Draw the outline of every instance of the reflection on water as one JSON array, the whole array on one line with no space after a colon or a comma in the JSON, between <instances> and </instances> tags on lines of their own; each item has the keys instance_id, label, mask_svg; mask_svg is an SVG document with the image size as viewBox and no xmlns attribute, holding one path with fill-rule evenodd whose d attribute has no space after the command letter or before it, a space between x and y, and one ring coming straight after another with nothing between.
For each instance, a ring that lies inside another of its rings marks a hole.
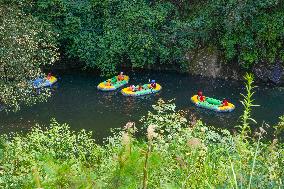
<instances>
[{"instance_id":1,"label":"reflection on water","mask_svg":"<svg viewBox=\"0 0 284 189\"><path fill-rule=\"evenodd\" d=\"M242 83L222 80L207 79L172 73L146 72L137 72L127 74L130 75L130 83L135 85L148 82L149 78L154 79L162 85L163 89L160 93L152 95L139 97L127 97L122 95L119 90L111 92L101 92L96 89L97 84L106 78L99 77L93 74L81 73L71 73L59 74L61 77L52 97L46 103L42 103L31 107L27 107L16 113L12 113L6 114L0 111L0 128L2 132L15 131L24 131L28 129L36 123L47 124L52 117L56 118L59 122L68 122L73 129L79 129L83 128L94 131L96 137L101 138L108 135L110 128L121 127L128 121L138 121L140 117L147 114L147 112L152 110L151 105L155 103L160 98L167 100L174 99L178 109L183 109L193 114L202 119L208 124L226 128L232 128L238 124L242 109L240 102L240 93L245 91ZM261 124L264 119L270 124L274 124L278 121L278 117L284 113L283 107L284 101L284 88L277 88L259 87L256 91L255 99L257 104L262 105L253 110L253 115ZM236 105L236 110L231 113L219 113L197 108L190 102L190 97L199 90L202 90L204 95L220 99L225 98L232 102Z\"/></svg>"}]
</instances>

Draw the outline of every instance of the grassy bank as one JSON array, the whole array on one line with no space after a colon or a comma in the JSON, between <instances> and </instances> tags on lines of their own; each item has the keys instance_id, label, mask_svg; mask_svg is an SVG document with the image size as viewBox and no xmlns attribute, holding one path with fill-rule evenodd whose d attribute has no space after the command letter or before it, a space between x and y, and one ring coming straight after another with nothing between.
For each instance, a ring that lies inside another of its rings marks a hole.
<instances>
[{"instance_id":1,"label":"grassy bank","mask_svg":"<svg viewBox=\"0 0 284 189\"><path fill-rule=\"evenodd\" d=\"M105 144L101 146L96 144L90 133L83 131L76 133L70 130L69 126L65 124L61 125L52 119L50 126L45 130L35 127L31 132L24 136L18 135L8 138L2 135L1 142L1 155L0 186L4 188L242 188L283 188L284 145L276 140L262 142L266 132L261 128L254 137L244 139L241 134L231 134L226 130L217 130L193 119L189 121L184 117L184 112L177 112L174 105L159 101L158 105L154 106L155 111L148 114L144 119L146 129L145 138L135 138L136 129L134 123L128 123L123 129L106 139ZM283 124L283 117L279 127Z\"/></svg>"}]
</instances>

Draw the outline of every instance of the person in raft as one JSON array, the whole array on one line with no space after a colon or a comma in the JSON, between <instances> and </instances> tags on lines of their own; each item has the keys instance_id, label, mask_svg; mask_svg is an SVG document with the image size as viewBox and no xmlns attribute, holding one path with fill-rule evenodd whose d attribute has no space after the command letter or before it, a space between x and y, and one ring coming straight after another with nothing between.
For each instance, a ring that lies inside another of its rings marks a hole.
<instances>
[{"instance_id":1,"label":"person in raft","mask_svg":"<svg viewBox=\"0 0 284 189\"><path fill-rule=\"evenodd\" d=\"M197 96L198 94L198 100L202 102L204 102L206 98L205 95L204 97L202 91L198 91Z\"/></svg>"},{"instance_id":2,"label":"person in raft","mask_svg":"<svg viewBox=\"0 0 284 189\"><path fill-rule=\"evenodd\" d=\"M136 89L135 85L132 85L132 91L135 92L136 90Z\"/></svg>"},{"instance_id":3,"label":"person in raft","mask_svg":"<svg viewBox=\"0 0 284 189\"><path fill-rule=\"evenodd\" d=\"M135 92L135 86L134 85L130 85L128 88L129 91Z\"/></svg>"},{"instance_id":4,"label":"person in raft","mask_svg":"<svg viewBox=\"0 0 284 189\"><path fill-rule=\"evenodd\" d=\"M222 104L222 106L228 106L228 100L227 99L223 99Z\"/></svg>"},{"instance_id":5,"label":"person in raft","mask_svg":"<svg viewBox=\"0 0 284 189\"><path fill-rule=\"evenodd\" d=\"M156 84L155 80L152 80L150 85L151 89L155 89L156 88Z\"/></svg>"},{"instance_id":6,"label":"person in raft","mask_svg":"<svg viewBox=\"0 0 284 189\"><path fill-rule=\"evenodd\" d=\"M52 76L52 74L50 73L48 73L47 78L47 80L50 80Z\"/></svg>"},{"instance_id":7,"label":"person in raft","mask_svg":"<svg viewBox=\"0 0 284 189\"><path fill-rule=\"evenodd\" d=\"M105 85L107 86L111 86L112 84L111 85L111 81L112 80L108 79Z\"/></svg>"},{"instance_id":8,"label":"person in raft","mask_svg":"<svg viewBox=\"0 0 284 189\"><path fill-rule=\"evenodd\" d=\"M118 81L120 81L124 80L124 77L123 72L119 72L121 73L118 75Z\"/></svg>"},{"instance_id":9,"label":"person in raft","mask_svg":"<svg viewBox=\"0 0 284 189\"><path fill-rule=\"evenodd\" d=\"M138 87L138 91L140 91L144 88L140 85L138 85L137 89Z\"/></svg>"}]
</instances>

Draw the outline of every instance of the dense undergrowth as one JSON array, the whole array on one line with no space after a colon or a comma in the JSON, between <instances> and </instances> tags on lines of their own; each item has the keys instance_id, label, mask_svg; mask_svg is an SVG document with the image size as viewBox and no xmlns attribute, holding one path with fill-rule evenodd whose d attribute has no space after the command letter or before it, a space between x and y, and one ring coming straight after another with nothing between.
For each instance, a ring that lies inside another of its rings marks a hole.
<instances>
[{"instance_id":1,"label":"dense undergrowth","mask_svg":"<svg viewBox=\"0 0 284 189\"><path fill-rule=\"evenodd\" d=\"M142 118L143 127L140 132L145 132L145 137L137 137L138 130L133 122L127 123L125 127L114 132L113 136L108 137L103 145L96 144L91 133L83 130L77 133L71 130L67 124L62 125L53 120L48 128L35 127L27 135L13 134L1 137L0 148L0 188L7 188L282 188L284 179L284 149L283 142L280 142L283 129L283 116L275 129L274 139L265 138L266 133L264 125L252 133L248 128L251 118L250 109L246 106L239 132L232 134L227 130L211 127L195 119L187 119L186 112L178 111L173 103L159 100L148 115ZM250 106L252 101L247 93L242 104ZM252 84L251 76L247 74L248 83ZM252 92L250 87L247 87L248 92Z\"/></svg>"}]
</instances>

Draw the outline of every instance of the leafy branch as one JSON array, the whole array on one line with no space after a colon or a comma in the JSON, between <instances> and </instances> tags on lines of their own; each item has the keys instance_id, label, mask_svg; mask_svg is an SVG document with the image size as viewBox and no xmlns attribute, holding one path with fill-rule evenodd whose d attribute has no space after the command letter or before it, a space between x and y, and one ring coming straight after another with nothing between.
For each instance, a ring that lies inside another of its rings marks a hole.
<instances>
[{"instance_id":1,"label":"leafy branch","mask_svg":"<svg viewBox=\"0 0 284 189\"><path fill-rule=\"evenodd\" d=\"M254 86L254 78L253 74L245 73L247 74L243 77L246 81L245 87L246 89L246 94L241 94L241 96L245 99L241 101L240 101L244 107L244 112L242 116L241 115L242 125L238 127L242 128L241 129L241 136L244 137L249 133L251 132L250 123L250 122L257 123L252 117L252 107L255 107L260 105L255 105L254 102L253 96L255 92L254 93L254 88L255 90L256 86Z\"/></svg>"}]
</instances>

